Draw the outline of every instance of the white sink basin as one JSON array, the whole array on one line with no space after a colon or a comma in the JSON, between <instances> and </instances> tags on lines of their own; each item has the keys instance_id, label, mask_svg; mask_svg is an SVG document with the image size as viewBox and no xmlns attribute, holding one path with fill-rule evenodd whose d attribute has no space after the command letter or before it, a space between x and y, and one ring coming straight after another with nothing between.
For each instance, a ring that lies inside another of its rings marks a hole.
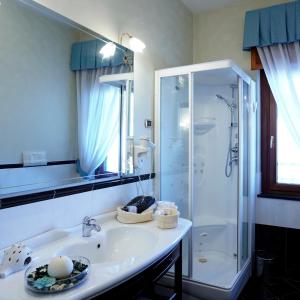
<instances>
[{"instance_id":1,"label":"white sink basin","mask_svg":"<svg viewBox=\"0 0 300 300\"><path fill-rule=\"evenodd\" d=\"M92 231L92 236L87 238L82 238L82 225L68 229L52 231L22 242L33 250L34 259L48 260L50 258L57 255L80 256L86 256L91 262L90 275L87 281L81 287L49 296L43 296L43 300L74 300L89 299L115 286L133 276L167 253L181 240L191 227L191 222L183 219L179 219L179 223L176 228L168 230L163 230L158 228L155 221L142 224L128 225L121 224L117 221L114 212L102 216L96 217L97 223L102 225L102 231L98 233ZM26 288L16 288L16 286L24 286L24 270L13 274L7 278L0 280L0 291L5 291L5 293L1 293L1 300L35 300L42 298L27 292Z\"/></svg>"},{"instance_id":2,"label":"white sink basin","mask_svg":"<svg viewBox=\"0 0 300 300\"><path fill-rule=\"evenodd\" d=\"M85 256L93 263L107 263L119 261L133 262L137 257L141 257L147 254L152 247L156 244L158 237L152 232L143 228L123 226L125 227L108 229L105 233L93 237L84 239L82 242L78 242L65 248L58 253L59 255L78 256Z\"/></svg>"}]
</instances>

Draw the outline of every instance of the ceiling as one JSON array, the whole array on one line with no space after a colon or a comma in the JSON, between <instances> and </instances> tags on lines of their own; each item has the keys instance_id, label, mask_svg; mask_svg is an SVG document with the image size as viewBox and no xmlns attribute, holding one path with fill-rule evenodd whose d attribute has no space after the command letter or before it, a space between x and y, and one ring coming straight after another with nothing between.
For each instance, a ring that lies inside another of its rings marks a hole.
<instances>
[{"instance_id":1,"label":"ceiling","mask_svg":"<svg viewBox=\"0 0 300 300\"><path fill-rule=\"evenodd\" d=\"M243 0L181 0L184 4L191 12L196 13L197 13L210 10L224 7L224 6L238 2L240 2Z\"/></svg>"}]
</instances>

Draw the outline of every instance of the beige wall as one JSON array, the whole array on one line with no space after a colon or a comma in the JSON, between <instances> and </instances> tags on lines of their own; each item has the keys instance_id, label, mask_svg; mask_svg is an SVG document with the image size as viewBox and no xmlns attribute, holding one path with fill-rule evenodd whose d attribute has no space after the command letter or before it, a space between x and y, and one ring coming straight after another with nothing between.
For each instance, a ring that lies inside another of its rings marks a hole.
<instances>
[{"instance_id":1,"label":"beige wall","mask_svg":"<svg viewBox=\"0 0 300 300\"><path fill-rule=\"evenodd\" d=\"M1 139L0 154L0 164L22 163L22 151L47 151L47 160L51 161L76 159L77 147L77 138L76 85L74 72L69 69L71 45L79 39L78 31L43 16L17 1L4 1L0 11L0 135Z\"/></svg>"},{"instance_id":2,"label":"beige wall","mask_svg":"<svg viewBox=\"0 0 300 300\"><path fill-rule=\"evenodd\" d=\"M193 62L196 63L213 60L231 58L247 72L254 77L255 73L250 71L250 53L242 51L244 23L244 16L246 11L278 4L290 1L286 0L241 0L242 3L233 5L228 7L200 14L194 15L194 37ZM267 199L258 197L256 203L256 223L263 224L295 228L300 229L299 216L300 206L298 202L276 199Z\"/></svg>"},{"instance_id":3,"label":"beige wall","mask_svg":"<svg viewBox=\"0 0 300 300\"><path fill-rule=\"evenodd\" d=\"M142 121L146 117L152 116L152 110L154 90L154 70L163 67L192 63L192 14L177 0L63 0L37 0L39 2L84 25L117 42L119 32L128 31L142 39L148 45L144 54L135 56L135 74L136 78L135 87L135 124L136 134L149 134L149 130L143 129ZM116 206L121 206L128 202L132 197L136 196L136 184L129 184L61 198L17 207L4 210L0 210L0 230L1 234L0 249L13 243L55 228L66 228L81 224L83 215L95 215L115 210ZM147 193L149 189L144 182L144 187Z\"/></svg>"},{"instance_id":4,"label":"beige wall","mask_svg":"<svg viewBox=\"0 0 300 300\"><path fill-rule=\"evenodd\" d=\"M241 3L233 5L220 9L198 14L194 16L194 32L193 63L231 58L246 71L250 73L250 56L249 52L242 52L244 23L244 16L246 11L273 5L289 1L281 0L242 0ZM254 72L250 74L254 77Z\"/></svg>"},{"instance_id":5,"label":"beige wall","mask_svg":"<svg viewBox=\"0 0 300 300\"><path fill-rule=\"evenodd\" d=\"M147 135L151 137L152 131L144 128L144 118L153 118L154 80L154 71L161 68L188 64L192 63L192 50L193 38L192 34L193 26L192 13L178 0L107 0L96 1L94 0L36 0L36 1L61 14L105 36L114 41L118 41L119 34L123 32L128 32L140 38L147 46L143 54L135 54L135 136Z\"/></svg>"}]
</instances>

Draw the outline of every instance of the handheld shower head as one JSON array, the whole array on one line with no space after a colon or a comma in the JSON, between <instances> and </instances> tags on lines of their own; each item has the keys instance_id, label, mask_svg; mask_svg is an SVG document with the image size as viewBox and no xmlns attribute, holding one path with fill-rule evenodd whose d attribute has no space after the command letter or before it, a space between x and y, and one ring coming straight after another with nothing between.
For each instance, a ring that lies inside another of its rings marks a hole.
<instances>
[{"instance_id":1,"label":"handheld shower head","mask_svg":"<svg viewBox=\"0 0 300 300\"><path fill-rule=\"evenodd\" d=\"M216 94L216 98L220 99L218 100L222 100L226 102L227 102L227 99L226 99L222 96L220 94Z\"/></svg>"},{"instance_id":2,"label":"handheld shower head","mask_svg":"<svg viewBox=\"0 0 300 300\"><path fill-rule=\"evenodd\" d=\"M224 103L228 106L229 110L230 108L231 110L236 108L236 104L232 103L230 103L228 99L224 98L222 95L218 94L216 94L216 98L220 100L226 102Z\"/></svg>"}]
</instances>

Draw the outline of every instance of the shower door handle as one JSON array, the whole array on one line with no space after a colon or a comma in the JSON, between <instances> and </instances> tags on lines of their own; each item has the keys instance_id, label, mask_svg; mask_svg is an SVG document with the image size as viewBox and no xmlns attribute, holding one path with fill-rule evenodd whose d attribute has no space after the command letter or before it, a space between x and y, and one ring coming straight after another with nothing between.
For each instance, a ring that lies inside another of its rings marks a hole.
<instances>
[{"instance_id":1,"label":"shower door handle","mask_svg":"<svg viewBox=\"0 0 300 300\"><path fill-rule=\"evenodd\" d=\"M274 136L271 136L270 139L270 149L273 149L274 143Z\"/></svg>"}]
</instances>

